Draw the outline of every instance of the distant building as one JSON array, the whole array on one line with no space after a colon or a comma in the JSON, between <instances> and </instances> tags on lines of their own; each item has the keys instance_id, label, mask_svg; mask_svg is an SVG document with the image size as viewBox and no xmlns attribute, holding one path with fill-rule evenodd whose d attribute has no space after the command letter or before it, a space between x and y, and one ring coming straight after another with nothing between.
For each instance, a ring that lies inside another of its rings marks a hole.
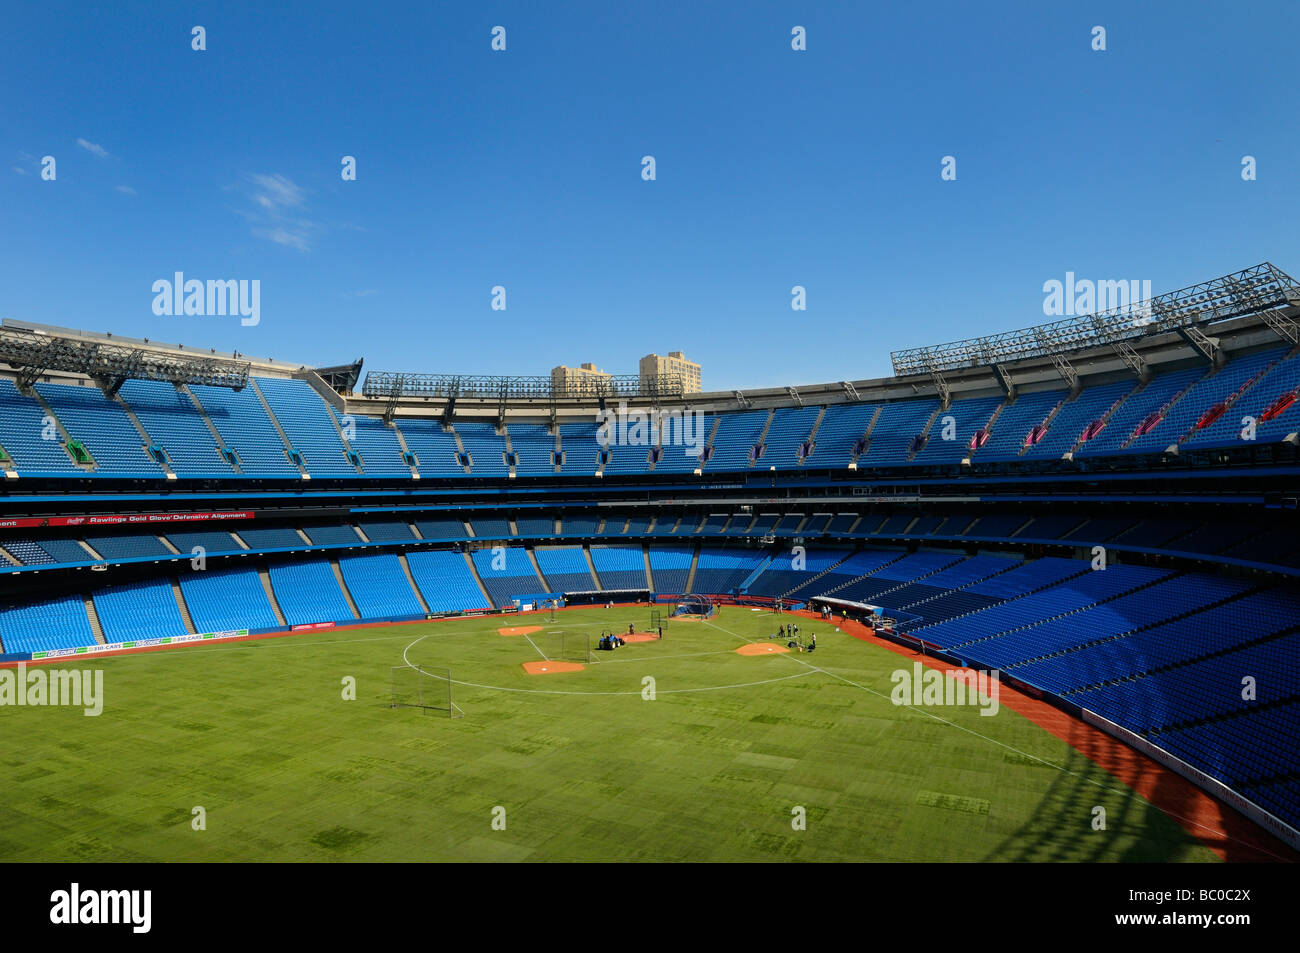
<instances>
[{"instance_id":1,"label":"distant building","mask_svg":"<svg viewBox=\"0 0 1300 953\"><path fill-rule=\"evenodd\" d=\"M639 366L639 377L643 387L654 386L652 382L662 379L679 378L682 385L682 392L686 394L701 393L701 365L687 359L682 351L671 351L666 357L653 353L641 358Z\"/></svg>"},{"instance_id":2,"label":"distant building","mask_svg":"<svg viewBox=\"0 0 1300 953\"><path fill-rule=\"evenodd\" d=\"M584 363L578 367L558 366L551 371L553 389L557 395L577 396L582 395L597 395L608 390L601 384L607 384L612 375L601 370L592 363Z\"/></svg>"}]
</instances>

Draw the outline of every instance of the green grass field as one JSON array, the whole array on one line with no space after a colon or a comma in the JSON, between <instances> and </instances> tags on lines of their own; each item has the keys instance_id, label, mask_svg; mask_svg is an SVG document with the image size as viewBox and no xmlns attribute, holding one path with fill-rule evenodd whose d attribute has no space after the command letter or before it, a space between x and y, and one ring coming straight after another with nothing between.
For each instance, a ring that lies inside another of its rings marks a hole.
<instances>
[{"instance_id":1,"label":"green grass field","mask_svg":"<svg viewBox=\"0 0 1300 953\"><path fill-rule=\"evenodd\" d=\"M528 638L499 636L500 625L540 624L550 631L587 632L647 625L648 609L569 610L552 625L542 615L477 619L320 633L107 658L93 662L104 671L104 712L97 718L69 708L0 708L0 757L6 778L0 804L0 859L11 861L441 860L1214 861L1178 825L1065 744L1004 706L995 717L980 717L977 707L910 709L890 703L890 674L910 661L813 621L802 624L819 635L817 653L740 657L736 647L771 634L777 617L730 606L709 622L672 622L664 641L626 645L577 673L528 676L520 664L541 657ZM413 663L450 668L463 719L390 705L390 670L405 654ZM1092 831L1092 810L1100 804L1108 814L1107 831ZM191 829L195 806L205 809L206 830ZM644 677L655 678L656 699L642 698ZM356 679L356 700L344 700L344 678ZM805 810L806 830L793 829L794 808ZM497 807L504 808L505 830L492 828ZM546 632L531 637L545 649Z\"/></svg>"}]
</instances>

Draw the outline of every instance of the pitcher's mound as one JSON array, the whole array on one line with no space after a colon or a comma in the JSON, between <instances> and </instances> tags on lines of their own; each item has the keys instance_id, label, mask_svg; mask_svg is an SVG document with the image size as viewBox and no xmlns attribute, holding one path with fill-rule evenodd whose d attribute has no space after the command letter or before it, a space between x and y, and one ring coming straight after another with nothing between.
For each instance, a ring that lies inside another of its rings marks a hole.
<instances>
[{"instance_id":1,"label":"pitcher's mound","mask_svg":"<svg viewBox=\"0 0 1300 953\"><path fill-rule=\"evenodd\" d=\"M582 671L586 667L582 664L564 661L538 660L522 663L524 669L527 673L535 675Z\"/></svg>"},{"instance_id":2,"label":"pitcher's mound","mask_svg":"<svg viewBox=\"0 0 1300 953\"><path fill-rule=\"evenodd\" d=\"M656 633L635 633L633 634L620 634L619 637L628 643L636 643L652 641L656 641L660 638Z\"/></svg>"},{"instance_id":3,"label":"pitcher's mound","mask_svg":"<svg viewBox=\"0 0 1300 953\"><path fill-rule=\"evenodd\" d=\"M503 636L521 636L530 634L541 631L543 627L539 626L512 626L499 628L499 634Z\"/></svg>"},{"instance_id":4,"label":"pitcher's mound","mask_svg":"<svg viewBox=\"0 0 1300 953\"><path fill-rule=\"evenodd\" d=\"M786 646L773 643L755 643L741 646L735 650L737 654L748 656L770 654L788 653L791 650Z\"/></svg>"}]
</instances>

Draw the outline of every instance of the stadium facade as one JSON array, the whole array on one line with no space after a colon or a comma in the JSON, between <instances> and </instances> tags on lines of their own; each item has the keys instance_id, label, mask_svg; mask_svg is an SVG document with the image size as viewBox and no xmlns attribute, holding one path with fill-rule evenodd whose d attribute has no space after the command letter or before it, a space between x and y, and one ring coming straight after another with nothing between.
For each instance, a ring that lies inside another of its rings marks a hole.
<instances>
[{"instance_id":1,"label":"stadium facade","mask_svg":"<svg viewBox=\"0 0 1300 953\"><path fill-rule=\"evenodd\" d=\"M750 391L691 393L667 378L600 376L575 391L554 379L372 371L356 394L357 366L324 369L5 320L0 335L0 661L32 660L153 642L517 608L568 593L671 599L695 592L726 601L823 605L871 621L883 634L965 664L987 668L1161 760L1293 845L1300 844L1300 537L1296 531L1300 460L1300 287L1268 263L1132 305L1018 331L894 354L894 377Z\"/></svg>"}]
</instances>

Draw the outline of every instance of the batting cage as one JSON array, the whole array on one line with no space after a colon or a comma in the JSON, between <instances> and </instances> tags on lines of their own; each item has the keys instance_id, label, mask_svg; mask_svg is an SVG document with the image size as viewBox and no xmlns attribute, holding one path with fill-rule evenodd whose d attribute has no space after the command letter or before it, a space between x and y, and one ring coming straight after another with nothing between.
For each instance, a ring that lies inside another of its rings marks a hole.
<instances>
[{"instance_id":1,"label":"batting cage","mask_svg":"<svg viewBox=\"0 0 1300 953\"><path fill-rule=\"evenodd\" d=\"M448 669L405 665L391 667L391 708L408 707L443 713L453 718L463 717L463 712L453 701L453 683Z\"/></svg>"}]
</instances>

